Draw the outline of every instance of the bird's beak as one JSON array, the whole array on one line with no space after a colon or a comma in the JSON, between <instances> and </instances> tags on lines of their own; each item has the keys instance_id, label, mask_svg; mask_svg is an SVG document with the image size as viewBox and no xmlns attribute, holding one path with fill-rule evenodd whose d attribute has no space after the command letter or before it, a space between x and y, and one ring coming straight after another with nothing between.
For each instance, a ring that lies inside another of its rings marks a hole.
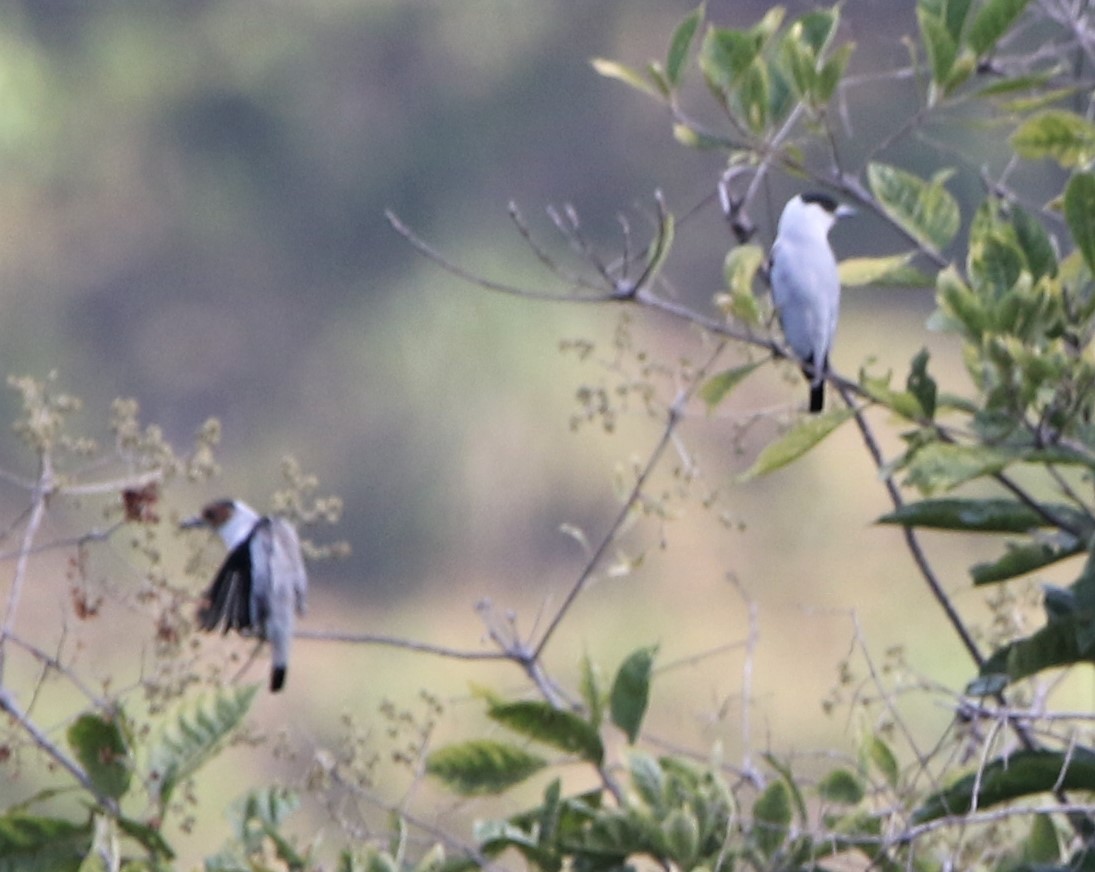
<instances>
[{"instance_id":1,"label":"bird's beak","mask_svg":"<svg viewBox=\"0 0 1095 872\"><path fill-rule=\"evenodd\" d=\"M193 529L201 527L208 527L207 523L201 515L195 516L180 521L179 526L180 529Z\"/></svg>"},{"instance_id":2,"label":"bird's beak","mask_svg":"<svg viewBox=\"0 0 1095 872\"><path fill-rule=\"evenodd\" d=\"M843 204L839 204L835 212L835 216L838 218L852 217L858 214L858 210L853 207Z\"/></svg>"}]
</instances>

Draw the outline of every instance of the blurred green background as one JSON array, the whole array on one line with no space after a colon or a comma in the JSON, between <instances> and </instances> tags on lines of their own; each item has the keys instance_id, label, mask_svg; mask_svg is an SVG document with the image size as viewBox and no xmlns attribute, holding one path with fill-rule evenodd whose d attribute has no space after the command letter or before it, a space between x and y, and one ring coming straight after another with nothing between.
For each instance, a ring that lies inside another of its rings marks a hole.
<instances>
[{"instance_id":1,"label":"blurred green background","mask_svg":"<svg viewBox=\"0 0 1095 872\"><path fill-rule=\"evenodd\" d=\"M110 399L128 395L181 446L209 415L224 422L221 482L173 491L180 514L225 493L262 506L278 482L278 460L290 452L346 503L343 521L329 537L349 540L353 556L313 567L309 629L387 633L467 648L487 647L473 606L482 596L515 613L522 633L558 605L583 565L583 551L559 526L576 525L596 542L617 509L614 476L651 450L659 429L633 400L610 435L595 423L571 430L580 385L613 387L638 370L634 356L616 354L620 309L522 302L460 284L417 255L383 220L388 208L454 260L496 279L540 290L557 290L512 227L506 204L519 203L538 235L552 239L544 205L573 203L593 241L618 246L620 212L640 231L659 187L673 212L684 213L713 193L723 157L680 148L658 106L594 72L588 60L600 55L636 64L658 57L692 0L606 0L550 3L512 0L24 0L0 10L0 359L8 373L58 374L59 385L86 399L88 426L104 428ZM850 429L786 472L743 487L730 482L776 430L762 419L738 442L736 427L758 409L800 407L805 393L796 375L759 374L712 417L697 408L681 429L683 451L703 471L704 484L677 495L669 461L657 487L669 493L675 519L636 526L622 545L646 558L630 576L603 579L584 596L548 652L548 665L567 681L584 651L610 671L632 648L660 641L665 664L746 638L748 599L758 608L750 746L808 750L852 738L847 717L824 718L820 707L859 628L875 653L904 644L916 669L959 689L972 671L916 575L895 532L871 526L888 507L872 466ZM420 686L446 696L446 733L467 735L476 710L451 695L470 680L519 690L520 673L380 649L301 641L287 694L259 702L263 720L289 726L303 746L334 734L333 718L347 709L367 723L384 698L411 699ZM729 761L740 756L744 647L672 669L655 687L652 732L701 752L720 742ZM963 385L956 349L922 327L932 301L927 291L849 291L835 353L837 368L852 374L866 357L900 374L922 344L933 347L937 371ZM730 236L711 200L680 228L667 274L681 300L710 314ZM915 31L912 4L855 0L844 5L842 38L857 42L852 74L895 68L908 60L901 36ZM849 90L845 150L850 167L916 106L910 83L895 79ZM634 347L669 365L705 356L703 339L687 327L635 310L629 328ZM964 570L976 556L965 542L934 536L929 548L961 610L984 614ZM842 257L889 251L896 243L869 221L840 226L832 239ZM721 25L750 25L770 4L712 0L707 15ZM926 175L942 161L921 143L900 142L885 157ZM777 209L801 181L776 177L762 204ZM27 475L27 459L5 435L0 465ZM585 362L558 349L566 339L592 339L597 351ZM970 130L986 163L1003 156L998 137ZM950 717L943 704L907 716L941 731ZM967 203L979 193L974 179L951 184ZM757 211L761 242L769 242L773 216ZM697 83L694 111L713 117ZM9 421L17 406L9 393L1 401ZM787 3L791 15L814 4Z\"/></svg>"}]
</instances>

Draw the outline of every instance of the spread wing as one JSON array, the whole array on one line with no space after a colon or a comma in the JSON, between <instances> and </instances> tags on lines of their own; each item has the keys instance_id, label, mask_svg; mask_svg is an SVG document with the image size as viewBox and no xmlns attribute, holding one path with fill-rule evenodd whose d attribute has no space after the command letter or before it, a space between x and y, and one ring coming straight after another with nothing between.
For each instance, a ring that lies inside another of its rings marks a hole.
<instances>
[{"instance_id":1,"label":"spread wing","mask_svg":"<svg viewBox=\"0 0 1095 872\"><path fill-rule=\"evenodd\" d=\"M200 602L197 616L200 628L210 632L223 622L225 634L230 630L248 630L253 627L252 592L252 579L249 540L245 540L229 553Z\"/></svg>"}]
</instances>

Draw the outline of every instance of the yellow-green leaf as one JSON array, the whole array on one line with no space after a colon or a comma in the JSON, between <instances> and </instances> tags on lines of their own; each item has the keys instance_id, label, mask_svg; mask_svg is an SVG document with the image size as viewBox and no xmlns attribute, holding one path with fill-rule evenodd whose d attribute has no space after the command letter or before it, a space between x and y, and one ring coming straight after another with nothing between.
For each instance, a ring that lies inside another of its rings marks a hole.
<instances>
[{"instance_id":1,"label":"yellow-green leaf","mask_svg":"<svg viewBox=\"0 0 1095 872\"><path fill-rule=\"evenodd\" d=\"M950 173L946 171L936 174L931 181L926 181L910 173L892 166L876 162L868 165L868 179L871 189L882 208L891 219L917 241L934 251L940 251L950 243L960 226L960 211L956 199L945 189L944 184Z\"/></svg>"},{"instance_id":2,"label":"yellow-green leaf","mask_svg":"<svg viewBox=\"0 0 1095 872\"><path fill-rule=\"evenodd\" d=\"M615 61L602 58L594 58L591 63L597 73L607 78L614 79L661 100L664 96L659 88L645 77L638 70Z\"/></svg>"},{"instance_id":3,"label":"yellow-green leaf","mask_svg":"<svg viewBox=\"0 0 1095 872\"><path fill-rule=\"evenodd\" d=\"M895 276L903 278L912 278L915 272L906 268L913 255L911 252L903 254L875 257L850 258L840 262L838 269L841 284L845 287L858 287L876 284L890 284Z\"/></svg>"},{"instance_id":4,"label":"yellow-green leaf","mask_svg":"<svg viewBox=\"0 0 1095 872\"><path fill-rule=\"evenodd\" d=\"M1067 222L1077 248L1081 253L1089 269L1095 274L1095 173L1078 173L1070 181L1064 194L1064 211Z\"/></svg>"},{"instance_id":5,"label":"yellow-green leaf","mask_svg":"<svg viewBox=\"0 0 1095 872\"><path fill-rule=\"evenodd\" d=\"M1017 154L1028 159L1051 158L1064 167L1072 167L1089 163L1095 155L1095 125L1075 113L1059 109L1050 109L1026 120L1012 135L1011 142Z\"/></svg>"},{"instance_id":6,"label":"yellow-green leaf","mask_svg":"<svg viewBox=\"0 0 1095 872\"><path fill-rule=\"evenodd\" d=\"M844 408L802 418L780 438L761 451L753 465L738 477L741 482L748 481L786 466L806 453L854 415L854 409Z\"/></svg>"}]
</instances>

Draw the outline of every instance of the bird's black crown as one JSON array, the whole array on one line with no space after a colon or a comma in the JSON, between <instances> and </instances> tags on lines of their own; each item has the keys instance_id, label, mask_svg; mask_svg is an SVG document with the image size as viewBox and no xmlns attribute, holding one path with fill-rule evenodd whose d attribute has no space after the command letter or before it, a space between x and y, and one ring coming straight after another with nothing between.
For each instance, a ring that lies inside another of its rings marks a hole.
<instances>
[{"instance_id":1,"label":"bird's black crown","mask_svg":"<svg viewBox=\"0 0 1095 872\"><path fill-rule=\"evenodd\" d=\"M809 192L801 194L801 198L804 203L813 203L819 205L826 211L830 213L835 213L838 207L838 203L830 196L826 194L818 192Z\"/></svg>"}]
</instances>

